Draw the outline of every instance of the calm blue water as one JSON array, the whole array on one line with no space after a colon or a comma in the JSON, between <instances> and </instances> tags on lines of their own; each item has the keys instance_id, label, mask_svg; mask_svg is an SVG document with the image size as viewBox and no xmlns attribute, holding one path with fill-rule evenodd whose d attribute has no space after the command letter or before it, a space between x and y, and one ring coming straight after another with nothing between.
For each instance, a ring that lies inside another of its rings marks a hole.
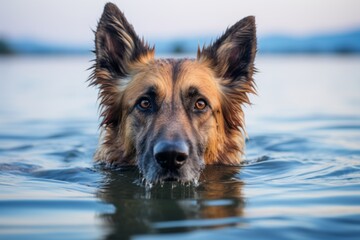
<instances>
[{"instance_id":1,"label":"calm blue water","mask_svg":"<svg viewBox=\"0 0 360 240\"><path fill-rule=\"evenodd\" d=\"M0 58L0 239L218 239L360 239L360 57L348 56L259 56L256 62L259 71L257 75L258 95L252 97L254 105L246 108L247 127L249 138L246 151L246 160L242 167L209 167L204 170L198 187L187 187L169 183L148 190L138 185L139 173L134 168L107 170L93 164L92 155L97 145L98 127L96 89L87 88L85 81L90 73L86 70L90 65L88 57L22 57Z\"/></svg>"}]
</instances>

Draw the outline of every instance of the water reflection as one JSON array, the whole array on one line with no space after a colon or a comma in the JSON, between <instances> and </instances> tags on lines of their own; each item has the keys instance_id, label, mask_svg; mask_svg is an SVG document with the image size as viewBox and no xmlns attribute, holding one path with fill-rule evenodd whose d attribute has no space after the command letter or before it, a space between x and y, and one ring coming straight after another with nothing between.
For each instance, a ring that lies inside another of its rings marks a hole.
<instances>
[{"instance_id":1,"label":"water reflection","mask_svg":"<svg viewBox=\"0 0 360 240\"><path fill-rule=\"evenodd\" d=\"M125 239L135 234L156 233L168 233L181 232L204 228L215 228L237 224L241 221L241 217L243 213L244 203L242 192L243 182L236 176L241 167L229 167L207 166L202 174L198 186L184 186L180 184L166 183L162 186L155 186L149 190L135 183L139 181L139 173L135 168L130 168L119 170L103 170L105 176L105 180L98 193L98 197L102 200L115 206L116 210L112 213L105 213L99 216L109 231L106 239Z\"/></svg>"}]
</instances>

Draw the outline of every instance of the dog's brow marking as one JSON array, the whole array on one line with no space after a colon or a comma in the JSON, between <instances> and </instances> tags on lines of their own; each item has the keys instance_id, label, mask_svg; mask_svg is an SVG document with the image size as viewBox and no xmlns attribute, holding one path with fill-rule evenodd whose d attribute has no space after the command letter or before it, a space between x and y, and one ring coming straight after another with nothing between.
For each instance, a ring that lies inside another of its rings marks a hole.
<instances>
[{"instance_id":1,"label":"dog's brow marking","mask_svg":"<svg viewBox=\"0 0 360 240\"><path fill-rule=\"evenodd\" d=\"M144 93L151 96L156 96L157 92L157 90L156 86L152 86L148 87L147 91Z\"/></svg>"},{"instance_id":2,"label":"dog's brow marking","mask_svg":"<svg viewBox=\"0 0 360 240\"><path fill-rule=\"evenodd\" d=\"M197 88L193 86L191 86L188 91L189 98L190 97L195 97L193 96L199 95L199 92Z\"/></svg>"}]
</instances>

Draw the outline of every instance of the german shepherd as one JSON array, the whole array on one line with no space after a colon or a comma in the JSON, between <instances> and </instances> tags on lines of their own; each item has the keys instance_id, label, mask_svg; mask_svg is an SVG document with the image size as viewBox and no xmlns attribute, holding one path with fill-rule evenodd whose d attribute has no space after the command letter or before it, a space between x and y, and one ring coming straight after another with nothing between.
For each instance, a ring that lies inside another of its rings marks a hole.
<instances>
[{"instance_id":1,"label":"german shepherd","mask_svg":"<svg viewBox=\"0 0 360 240\"><path fill-rule=\"evenodd\" d=\"M140 39L121 11L113 3L107 3L95 33L95 49L96 59L90 79L90 85L96 85L99 89L100 110L102 122L99 146L95 154L96 160L112 165L134 165L138 167L146 182L152 184L170 180L184 183L196 181L206 164L240 165L245 141L244 116L242 109L243 103L250 104L248 94L255 93L255 84L253 78L256 49L256 35L255 18L251 16L244 18L226 30L224 34L209 46L198 48L197 59L155 59L154 55L155 49Z\"/></svg>"}]
</instances>

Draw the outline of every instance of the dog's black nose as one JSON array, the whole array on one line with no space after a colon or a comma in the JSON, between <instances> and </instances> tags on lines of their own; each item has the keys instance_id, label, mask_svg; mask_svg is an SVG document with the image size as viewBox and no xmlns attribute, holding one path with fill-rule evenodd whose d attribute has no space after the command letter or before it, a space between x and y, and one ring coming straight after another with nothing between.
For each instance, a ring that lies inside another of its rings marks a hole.
<instances>
[{"instance_id":1,"label":"dog's black nose","mask_svg":"<svg viewBox=\"0 0 360 240\"><path fill-rule=\"evenodd\" d=\"M153 150L156 161L160 164L161 167L168 169L176 169L181 167L186 161L188 157L189 153L189 149L187 145L184 141L161 141L156 144L155 145Z\"/></svg>"}]
</instances>

